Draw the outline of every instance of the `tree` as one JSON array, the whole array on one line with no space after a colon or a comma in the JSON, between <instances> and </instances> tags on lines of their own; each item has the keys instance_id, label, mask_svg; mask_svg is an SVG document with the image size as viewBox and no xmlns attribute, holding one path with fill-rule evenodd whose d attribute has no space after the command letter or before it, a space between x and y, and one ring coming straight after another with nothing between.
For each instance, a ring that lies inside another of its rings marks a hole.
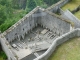
<instances>
[{"instance_id":1,"label":"tree","mask_svg":"<svg viewBox=\"0 0 80 60\"><path fill-rule=\"evenodd\" d=\"M26 4L26 10L30 11L36 7L36 4L34 0L27 0L27 4L26 2L27 6Z\"/></svg>"},{"instance_id":2,"label":"tree","mask_svg":"<svg viewBox=\"0 0 80 60\"><path fill-rule=\"evenodd\" d=\"M45 3L49 5L49 6L59 1L60 0L44 0L42 1L47 2Z\"/></svg>"},{"instance_id":3,"label":"tree","mask_svg":"<svg viewBox=\"0 0 80 60\"><path fill-rule=\"evenodd\" d=\"M5 6L0 5L0 25L5 21L7 17L6 18L5 10Z\"/></svg>"}]
</instances>

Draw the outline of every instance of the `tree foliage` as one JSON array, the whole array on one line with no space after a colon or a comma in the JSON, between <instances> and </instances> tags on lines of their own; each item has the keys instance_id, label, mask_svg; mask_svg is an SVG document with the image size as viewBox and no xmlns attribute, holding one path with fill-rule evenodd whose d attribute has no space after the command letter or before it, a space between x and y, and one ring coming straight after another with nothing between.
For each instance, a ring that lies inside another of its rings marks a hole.
<instances>
[{"instance_id":1,"label":"tree foliage","mask_svg":"<svg viewBox=\"0 0 80 60\"><path fill-rule=\"evenodd\" d=\"M60 0L0 0L0 29L2 32L9 28L9 27L15 23L27 13L29 12L37 6L42 6L40 7L46 8L54 3L55 3Z\"/></svg>"},{"instance_id":2,"label":"tree foliage","mask_svg":"<svg viewBox=\"0 0 80 60\"><path fill-rule=\"evenodd\" d=\"M59 1L60 0L44 0L44 2L50 6L51 5Z\"/></svg>"},{"instance_id":3,"label":"tree foliage","mask_svg":"<svg viewBox=\"0 0 80 60\"><path fill-rule=\"evenodd\" d=\"M6 19L5 8L5 6L0 5L0 26Z\"/></svg>"}]
</instances>

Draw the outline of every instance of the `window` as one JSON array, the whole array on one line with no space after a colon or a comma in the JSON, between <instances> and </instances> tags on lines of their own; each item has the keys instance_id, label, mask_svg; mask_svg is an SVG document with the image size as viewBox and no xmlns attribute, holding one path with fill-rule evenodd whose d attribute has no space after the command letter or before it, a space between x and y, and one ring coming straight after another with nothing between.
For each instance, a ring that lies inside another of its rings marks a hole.
<instances>
[{"instance_id":1,"label":"window","mask_svg":"<svg viewBox=\"0 0 80 60\"><path fill-rule=\"evenodd\" d=\"M24 32L24 27L23 30Z\"/></svg>"}]
</instances>

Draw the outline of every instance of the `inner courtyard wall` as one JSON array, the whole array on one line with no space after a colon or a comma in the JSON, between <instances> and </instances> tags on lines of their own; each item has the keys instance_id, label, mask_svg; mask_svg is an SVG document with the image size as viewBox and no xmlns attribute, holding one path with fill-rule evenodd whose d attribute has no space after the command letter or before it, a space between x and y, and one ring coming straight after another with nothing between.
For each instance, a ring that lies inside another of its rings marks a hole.
<instances>
[{"instance_id":1,"label":"inner courtyard wall","mask_svg":"<svg viewBox=\"0 0 80 60\"><path fill-rule=\"evenodd\" d=\"M17 22L16 24L15 24L6 31L6 30L4 34L7 40L10 42L12 42L12 41L17 39L20 40L20 38L23 38L24 39L25 35L26 34L29 33L37 25L37 17L34 17L34 14L36 14L38 10L38 8L36 8L32 11L29 14L22 18L20 21ZM35 12L36 11L36 12ZM6 33L7 33L7 34ZM6 34L6 35L5 34Z\"/></svg>"},{"instance_id":2,"label":"inner courtyard wall","mask_svg":"<svg viewBox=\"0 0 80 60\"><path fill-rule=\"evenodd\" d=\"M52 13L48 11L49 12L40 10L38 10L42 12L40 13L45 15L41 16L40 21L39 19L39 24L42 24L40 25L46 28L50 29L50 31L52 31L57 34L60 35L61 35L70 31L70 23L69 23L65 21L64 21L53 13Z\"/></svg>"},{"instance_id":3,"label":"inner courtyard wall","mask_svg":"<svg viewBox=\"0 0 80 60\"><path fill-rule=\"evenodd\" d=\"M70 31L70 23L69 23L64 20L64 21L60 18L55 15L55 14L48 12L43 9L39 9L39 7L36 8L28 14L15 24L7 30L6 30L4 34L6 38L9 42L13 42L11 41L18 39L16 40L20 40L22 37L24 40L25 34L27 34L34 28L35 28L39 23L42 27L47 28L55 33L59 35L61 35Z\"/></svg>"},{"instance_id":4,"label":"inner courtyard wall","mask_svg":"<svg viewBox=\"0 0 80 60\"><path fill-rule=\"evenodd\" d=\"M49 29L55 33L56 31L56 34L60 35L59 34L61 35L70 31L71 24L67 22L63 19L55 15L55 14L45 10L46 9L42 9L38 7L37 7L28 14L16 23L3 33L2 34L4 37L5 35L5 40L3 38L0 40L4 40L4 41L1 41L1 43L5 43L7 39L8 43L13 41L14 40L20 40L22 37L24 40L25 34L27 34L34 28L39 24L43 27ZM10 56L13 60L15 60L12 52L9 48L8 50L9 47L5 44L4 45L2 44L3 49L6 53L10 60ZM10 50L11 52L12 53L9 52Z\"/></svg>"}]
</instances>

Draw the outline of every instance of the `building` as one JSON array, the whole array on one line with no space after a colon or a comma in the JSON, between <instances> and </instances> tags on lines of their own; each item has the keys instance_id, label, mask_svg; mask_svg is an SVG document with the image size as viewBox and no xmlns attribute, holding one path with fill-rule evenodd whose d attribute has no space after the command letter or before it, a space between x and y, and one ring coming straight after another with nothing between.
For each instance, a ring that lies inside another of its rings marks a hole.
<instances>
[{"instance_id":1,"label":"building","mask_svg":"<svg viewBox=\"0 0 80 60\"><path fill-rule=\"evenodd\" d=\"M38 60L40 59L37 59L38 57L45 53L52 44L55 39L58 38L64 34L65 34L73 30L75 27L74 21L67 19L62 18L62 17L55 14L54 12L58 12L58 10L61 14L61 10L59 8L68 2L68 0L61 0L61 1L47 9L44 9L40 7L39 6L34 9L20 20L4 32L0 35L0 40L2 47L2 48L6 54L8 58L8 60L36 60L34 59ZM41 59L39 60L44 60L45 59Z\"/></svg>"}]
</instances>

